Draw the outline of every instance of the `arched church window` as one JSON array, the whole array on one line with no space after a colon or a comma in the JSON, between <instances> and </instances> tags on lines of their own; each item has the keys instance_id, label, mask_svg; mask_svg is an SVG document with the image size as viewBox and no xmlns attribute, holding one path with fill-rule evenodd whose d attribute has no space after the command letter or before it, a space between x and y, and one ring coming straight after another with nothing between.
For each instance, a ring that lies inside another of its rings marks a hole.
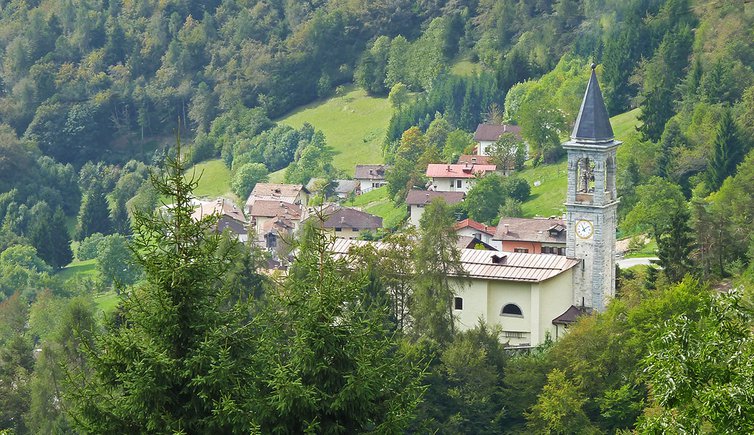
<instances>
[{"instance_id":1,"label":"arched church window","mask_svg":"<svg viewBox=\"0 0 754 435\"><path fill-rule=\"evenodd\" d=\"M507 304L502 308L501 312L501 316L515 316L522 317L523 315L521 308L518 305L510 303L512 304Z\"/></svg>"}]
</instances>

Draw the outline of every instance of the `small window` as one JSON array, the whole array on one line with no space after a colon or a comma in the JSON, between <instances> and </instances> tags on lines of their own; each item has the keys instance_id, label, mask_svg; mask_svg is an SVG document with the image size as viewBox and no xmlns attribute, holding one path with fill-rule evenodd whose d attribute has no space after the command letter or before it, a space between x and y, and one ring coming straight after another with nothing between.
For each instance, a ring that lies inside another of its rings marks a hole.
<instances>
[{"instance_id":1,"label":"small window","mask_svg":"<svg viewBox=\"0 0 754 435\"><path fill-rule=\"evenodd\" d=\"M342 231L342 228L337 227L336 226L335 231L338 232Z\"/></svg>"},{"instance_id":2,"label":"small window","mask_svg":"<svg viewBox=\"0 0 754 435\"><path fill-rule=\"evenodd\" d=\"M456 187L458 188L462 188L462 181L464 180L456 180Z\"/></svg>"},{"instance_id":3,"label":"small window","mask_svg":"<svg viewBox=\"0 0 754 435\"><path fill-rule=\"evenodd\" d=\"M528 253L529 251L528 249L524 248L514 248L514 252L517 253Z\"/></svg>"},{"instance_id":4,"label":"small window","mask_svg":"<svg viewBox=\"0 0 754 435\"><path fill-rule=\"evenodd\" d=\"M454 300L454 309L457 310L463 310L463 299L459 297L455 297Z\"/></svg>"},{"instance_id":5,"label":"small window","mask_svg":"<svg viewBox=\"0 0 754 435\"><path fill-rule=\"evenodd\" d=\"M502 308L501 312L501 316L514 316L523 317L523 315L522 311L519 306L518 306L514 304L507 304Z\"/></svg>"}]
</instances>

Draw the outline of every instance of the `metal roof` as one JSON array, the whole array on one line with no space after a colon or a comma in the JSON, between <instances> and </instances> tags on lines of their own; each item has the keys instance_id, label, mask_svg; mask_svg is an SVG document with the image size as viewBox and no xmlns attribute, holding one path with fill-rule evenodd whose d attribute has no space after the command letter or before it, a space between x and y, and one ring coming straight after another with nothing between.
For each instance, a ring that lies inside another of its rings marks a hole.
<instances>
[{"instance_id":1,"label":"metal roof","mask_svg":"<svg viewBox=\"0 0 754 435\"><path fill-rule=\"evenodd\" d=\"M607 142L612 141L614 135L604 101L594 69L596 65L592 64L592 71L582 103L571 137L576 142L584 141L591 142Z\"/></svg>"},{"instance_id":2,"label":"metal roof","mask_svg":"<svg viewBox=\"0 0 754 435\"><path fill-rule=\"evenodd\" d=\"M549 254L507 253L502 252L471 249L461 249L461 263L469 278L476 279L485 279L505 281L532 282L541 282L554 277L568 270L578 264L580 260L568 258L564 256ZM383 244L379 242L375 242L341 239L336 239L331 246L333 254L341 257L347 255L351 246L361 246L372 244L378 250L382 248Z\"/></svg>"}]
</instances>

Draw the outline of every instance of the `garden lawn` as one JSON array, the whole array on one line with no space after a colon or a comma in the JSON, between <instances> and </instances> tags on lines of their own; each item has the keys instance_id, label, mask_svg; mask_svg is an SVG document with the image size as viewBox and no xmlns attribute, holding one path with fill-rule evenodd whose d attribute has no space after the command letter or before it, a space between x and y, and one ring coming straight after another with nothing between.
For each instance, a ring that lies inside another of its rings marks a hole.
<instances>
[{"instance_id":1,"label":"garden lawn","mask_svg":"<svg viewBox=\"0 0 754 435\"><path fill-rule=\"evenodd\" d=\"M377 98L367 95L364 90L351 85L344 87L342 94L323 101L318 101L298 109L281 119L277 120L278 123L298 128L307 122L324 133L328 145L335 150L334 166L352 176L356 164L383 163L382 145L393 109L385 98ZM282 181L282 176L276 172L270 176L271 180Z\"/></svg>"},{"instance_id":2,"label":"garden lawn","mask_svg":"<svg viewBox=\"0 0 754 435\"><path fill-rule=\"evenodd\" d=\"M67 266L56 273L56 276L65 281L76 276L94 277L98 274L97 270L96 259L90 259L92 260L81 261L75 260Z\"/></svg>"},{"instance_id":3,"label":"garden lawn","mask_svg":"<svg viewBox=\"0 0 754 435\"><path fill-rule=\"evenodd\" d=\"M111 290L107 292L94 295L93 300L98 310L104 313L109 313L115 310L121 300L114 290Z\"/></svg>"}]
</instances>

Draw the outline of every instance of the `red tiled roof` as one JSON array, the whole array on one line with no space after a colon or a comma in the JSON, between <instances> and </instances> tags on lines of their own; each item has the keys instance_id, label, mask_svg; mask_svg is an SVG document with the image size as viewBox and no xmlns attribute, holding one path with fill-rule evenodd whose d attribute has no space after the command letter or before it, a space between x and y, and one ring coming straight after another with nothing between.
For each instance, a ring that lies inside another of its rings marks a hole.
<instances>
[{"instance_id":1,"label":"red tiled roof","mask_svg":"<svg viewBox=\"0 0 754 435\"><path fill-rule=\"evenodd\" d=\"M443 198L447 204L452 205L463 201L466 193L460 192L427 191L413 189L408 192L406 203L408 205L426 205L432 202L436 198Z\"/></svg>"},{"instance_id":2,"label":"red tiled roof","mask_svg":"<svg viewBox=\"0 0 754 435\"><path fill-rule=\"evenodd\" d=\"M295 199L302 191L305 193L310 193L302 184L287 184L265 183L257 183L246 201L246 206L251 207L256 200L280 200L291 203L295 201Z\"/></svg>"},{"instance_id":3,"label":"red tiled roof","mask_svg":"<svg viewBox=\"0 0 754 435\"><path fill-rule=\"evenodd\" d=\"M474 135L474 140L478 141L497 141L503 133L513 133L517 138L521 138L521 126L502 124L504 125L479 124Z\"/></svg>"},{"instance_id":4,"label":"red tiled roof","mask_svg":"<svg viewBox=\"0 0 754 435\"><path fill-rule=\"evenodd\" d=\"M282 217L295 220L301 219L301 206L278 200L256 200L250 209L250 216L257 217Z\"/></svg>"},{"instance_id":5,"label":"red tiled roof","mask_svg":"<svg viewBox=\"0 0 754 435\"><path fill-rule=\"evenodd\" d=\"M469 164L488 165L492 165L490 156L474 155L461 155L458 159L457 164Z\"/></svg>"},{"instance_id":6,"label":"red tiled roof","mask_svg":"<svg viewBox=\"0 0 754 435\"><path fill-rule=\"evenodd\" d=\"M554 219L536 218L532 219L520 218L502 218L498 225L493 240L509 240L552 243L566 243L566 225L564 220L560 219Z\"/></svg>"},{"instance_id":7,"label":"red tiled roof","mask_svg":"<svg viewBox=\"0 0 754 435\"><path fill-rule=\"evenodd\" d=\"M459 230L468 227L478 230L490 235L494 235L497 227L492 226L488 226L468 218L458 222L454 226L454 230L458 231Z\"/></svg>"},{"instance_id":8,"label":"red tiled roof","mask_svg":"<svg viewBox=\"0 0 754 435\"><path fill-rule=\"evenodd\" d=\"M426 171L426 176L430 178L472 178L478 174L483 174L487 172L493 172L497 170L495 165L454 164L450 165L446 164L429 164Z\"/></svg>"}]
</instances>

